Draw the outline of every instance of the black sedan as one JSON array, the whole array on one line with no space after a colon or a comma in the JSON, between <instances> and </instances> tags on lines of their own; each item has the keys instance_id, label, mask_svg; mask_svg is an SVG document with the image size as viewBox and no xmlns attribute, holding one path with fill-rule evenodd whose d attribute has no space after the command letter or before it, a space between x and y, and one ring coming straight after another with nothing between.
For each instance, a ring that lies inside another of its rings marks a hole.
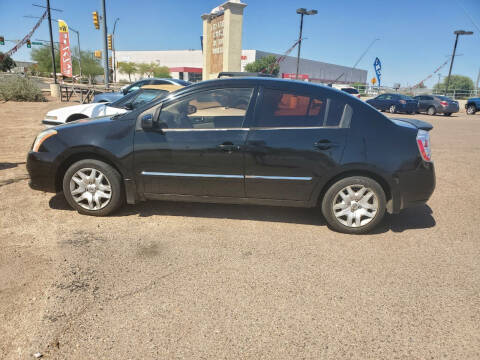
<instances>
[{"instance_id":1,"label":"black sedan","mask_svg":"<svg viewBox=\"0 0 480 360\"><path fill-rule=\"evenodd\" d=\"M418 112L418 101L408 96L400 94L390 94L382 94L372 99L367 100L366 102L377 109L381 111L388 111L391 113L396 113L398 112L412 114Z\"/></svg>"},{"instance_id":2,"label":"black sedan","mask_svg":"<svg viewBox=\"0 0 480 360\"><path fill-rule=\"evenodd\" d=\"M240 78L207 81L187 87L125 114L66 124L43 131L37 137L28 155L27 166L30 176L30 186L35 189L54 192L62 191L70 205L82 214L102 216L113 212L126 202L130 204L151 199L162 200L319 207L328 224L335 230L350 233L362 233L372 230L382 219L386 211L396 213L407 207L424 204L430 198L435 186L434 167L430 157L429 124L413 119L389 119L363 102L343 92L327 87L302 82L265 78Z\"/></svg>"}]
</instances>

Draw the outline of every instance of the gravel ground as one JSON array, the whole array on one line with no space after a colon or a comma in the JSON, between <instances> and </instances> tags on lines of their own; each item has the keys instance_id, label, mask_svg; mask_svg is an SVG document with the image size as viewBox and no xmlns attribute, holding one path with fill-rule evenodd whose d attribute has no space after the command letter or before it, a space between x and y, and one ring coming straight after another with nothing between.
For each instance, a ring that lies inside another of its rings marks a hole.
<instances>
[{"instance_id":1,"label":"gravel ground","mask_svg":"<svg viewBox=\"0 0 480 360\"><path fill-rule=\"evenodd\" d=\"M49 103L9 103L0 104L0 254L0 359L28 359L38 352L48 359L191 359L222 358L283 359L287 358L374 359L480 359L480 253L478 223L480 196L476 181L480 173L480 115L468 117L462 113L451 117L416 115L436 126L432 132L433 155L437 173L437 189L428 205L387 217L378 231L371 235L351 236L335 233L327 228L317 209L305 209L162 202L150 202L127 207L109 218L84 217L71 210L61 194L54 195L30 190L26 181L25 156L37 132L42 128L39 122L47 110L69 104Z\"/></svg>"}]
</instances>

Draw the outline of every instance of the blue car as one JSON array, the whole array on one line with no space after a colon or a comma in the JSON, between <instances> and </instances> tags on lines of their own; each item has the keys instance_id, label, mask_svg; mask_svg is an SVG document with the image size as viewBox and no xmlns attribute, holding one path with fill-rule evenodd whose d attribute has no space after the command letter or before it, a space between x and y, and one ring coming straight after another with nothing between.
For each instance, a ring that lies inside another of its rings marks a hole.
<instances>
[{"instance_id":1,"label":"blue car","mask_svg":"<svg viewBox=\"0 0 480 360\"><path fill-rule=\"evenodd\" d=\"M367 100L366 102L377 109L381 111L388 111L391 113L396 113L398 112L412 114L418 112L418 101L408 96L400 94L390 93L382 94L372 99Z\"/></svg>"},{"instance_id":2,"label":"blue car","mask_svg":"<svg viewBox=\"0 0 480 360\"><path fill-rule=\"evenodd\" d=\"M117 100L121 98L127 94L139 89L145 85L160 85L167 84L187 86L193 83L179 79L159 78L149 78L140 80L122 88L120 92L108 92L102 93L95 95L92 102L95 103L108 102L112 102Z\"/></svg>"},{"instance_id":3,"label":"blue car","mask_svg":"<svg viewBox=\"0 0 480 360\"><path fill-rule=\"evenodd\" d=\"M480 111L480 97L476 97L478 98L472 98L468 99L466 105L465 104L466 112L469 115L473 115L478 111Z\"/></svg>"}]
</instances>

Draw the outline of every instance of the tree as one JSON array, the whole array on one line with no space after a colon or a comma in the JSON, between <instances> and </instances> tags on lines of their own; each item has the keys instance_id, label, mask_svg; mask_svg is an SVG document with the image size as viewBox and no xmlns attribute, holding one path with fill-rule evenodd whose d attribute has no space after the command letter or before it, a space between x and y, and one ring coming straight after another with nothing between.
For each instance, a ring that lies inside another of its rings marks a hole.
<instances>
[{"instance_id":1,"label":"tree","mask_svg":"<svg viewBox=\"0 0 480 360\"><path fill-rule=\"evenodd\" d=\"M170 71L168 67L166 66L161 66L157 65L154 70L153 72L153 76L155 77L162 78L171 78Z\"/></svg>"},{"instance_id":2,"label":"tree","mask_svg":"<svg viewBox=\"0 0 480 360\"><path fill-rule=\"evenodd\" d=\"M136 64L133 62L118 62L118 68L119 72L123 74L127 74L129 78L130 83L131 81L131 75L136 73L137 71L137 64Z\"/></svg>"},{"instance_id":3,"label":"tree","mask_svg":"<svg viewBox=\"0 0 480 360\"><path fill-rule=\"evenodd\" d=\"M0 70L1 72L5 72L9 71L17 65L9 55L4 55L1 51L0 54Z\"/></svg>"},{"instance_id":4,"label":"tree","mask_svg":"<svg viewBox=\"0 0 480 360\"><path fill-rule=\"evenodd\" d=\"M474 84L471 78L466 76L458 75L451 75L449 85L449 90L456 90L463 93L467 93L474 89ZM434 89L438 91L445 91L447 79L446 76L441 83L434 85Z\"/></svg>"},{"instance_id":5,"label":"tree","mask_svg":"<svg viewBox=\"0 0 480 360\"><path fill-rule=\"evenodd\" d=\"M53 73L51 54L50 46L43 46L39 48L33 48L31 56L34 61L37 62L37 71L47 73ZM92 77L103 74L103 68L101 65L99 60L93 57L91 51L81 51L81 58L82 76ZM72 52L72 57L73 75L79 75L80 71L78 61L78 49ZM55 45L54 52L57 72L60 72L60 56L58 48Z\"/></svg>"},{"instance_id":6,"label":"tree","mask_svg":"<svg viewBox=\"0 0 480 360\"><path fill-rule=\"evenodd\" d=\"M254 61L254 62L250 63L245 66L245 71L250 72L260 72L274 75L278 75L280 68L279 64L277 62L277 58L272 55L264 57Z\"/></svg>"}]
</instances>

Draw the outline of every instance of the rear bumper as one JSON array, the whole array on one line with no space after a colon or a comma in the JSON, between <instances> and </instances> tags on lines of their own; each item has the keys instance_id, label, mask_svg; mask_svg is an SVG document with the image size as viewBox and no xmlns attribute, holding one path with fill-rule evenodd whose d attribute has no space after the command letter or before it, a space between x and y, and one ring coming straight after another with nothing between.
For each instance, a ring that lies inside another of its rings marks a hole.
<instances>
[{"instance_id":1,"label":"rear bumper","mask_svg":"<svg viewBox=\"0 0 480 360\"><path fill-rule=\"evenodd\" d=\"M459 112L459 106L457 105L450 105L446 107L440 106L437 110L437 112L442 113L454 113Z\"/></svg>"},{"instance_id":2,"label":"rear bumper","mask_svg":"<svg viewBox=\"0 0 480 360\"><path fill-rule=\"evenodd\" d=\"M27 156L27 161L26 165L30 178L29 185L32 189L37 190L48 192L56 192L56 188L55 177L56 170L53 166L48 153L34 152L30 151Z\"/></svg>"},{"instance_id":3,"label":"rear bumper","mask_svg":"<svg viewBox=\"0 0 480 360\"><path fill-rule=\"evenodd\" d=\"M395 179L396 185L392 192L393 203L392 205L391 212L396 213L403 209L425 204L431 196L435 188L436 184L434 165L433 163L422 162L415 170L402 172L396 174Z\"/></svg>"}]
</instances>

